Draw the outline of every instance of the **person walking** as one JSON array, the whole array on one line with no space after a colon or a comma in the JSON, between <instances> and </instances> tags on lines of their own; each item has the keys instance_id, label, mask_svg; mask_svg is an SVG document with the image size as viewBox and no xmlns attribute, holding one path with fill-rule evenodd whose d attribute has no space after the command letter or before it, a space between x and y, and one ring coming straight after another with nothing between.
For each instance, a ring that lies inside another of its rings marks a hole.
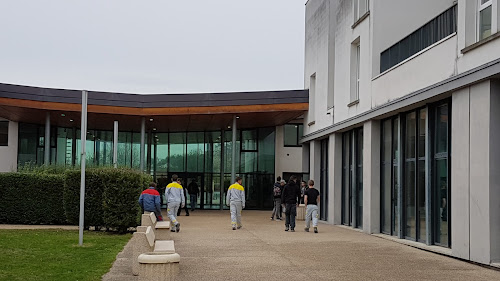
<instances>
[{"instance_id":1,"label":"person walking","mask_svg":"<svg viewBox=\"0 0 500 281\"><path fill-rule=\"evenodd\" d=\"M314 233L318 233L318 219L319 215L318 210L318 204L320 201L320 194L318 190L314 188L314 181L309 179L308 186L309 188L305 192L304 196L304 200L306 207L306 211L305 224L306 222L305 231L309 233L310 223L312 218L313 227L314 229Z\"/></svg>"},{"instance_id":2,"label":"person walking","mask_svg":"<svg viewBox=\"0 0 500 281\"><path fill-rule=\"evenodd\" d=\"M198 186L194 178L193 178L191 183L188 186L188 192L190 196L191 210L192 211L194 211L196 207L197 199L199 195L200 191Z\"/></svg>"},{"instance_id":3,"label":"person walking","mask_svg":"<svg viewBox=\"0 0 500 281\"><path fill-rule=\"evenodd\" d=\"M155 213L155 215L158 221L162 221L163 219L161 213L161 201L159 192L156 189L156 183L152 182L151 182L148 189L144 190L141 194L138 201L143 213L146 211L147 212L151 212Z\"/></svg>"},{"instance_id":4,"label":"person walking","mask_svg":"<svg viewBox=\"0 0 500 281\"><path fill-rule=\"evenodd\" d=\"M185 202L187 202L187 192L186 188L182 185L182 179L180 178L178 178L177 183L183 186L183 190L184 198ZM178 209L177 214L177 216L180 216L182 208L185 210L186 216L189 216L189 211L187 205L185 203L183 207Z\"/></svg>"},{"instance_id":5,"label":"person walking","mask_svg":"<svg viewBox=\"0 0 500 281\"><path fill-rule=\"evenodd\" d=\"M297 180L296 176L292 175L290 178L289 182L285 187L282 192L282 201L285 205L285 214L286 218L285 223L285 231L289 231L291 228L291 232L295 232L295 219L297 211L298 203L300 200L300 189L296 182Z\"/></svg>"},{"instance_id":6,"label":"person walking","mask_svg":"<svg viewBox=\"0 0 500 281\"><path fill-rule=\"evenodd\" d=\"M301 181L301 187L300 185L301 193L301 197L300 204L304 204L304 197L305 191L306 191L308 187L307 188L307 183L305 181Z\"/></svg>"},{"instance_id":7,"label":"person walking","mask_svg":"<svg viewBox=\"0 0 500 281\"><path fill-rule=\"evenodd\" d=\"M281 220L281 194L282 190L281 181L281 177L277 176L277 182L274 184L273 189L273 199L274 205L272 214L271 219L272 221L276 217L277 220Z\"/></svg>"},{"instance_id":8,"label":"person walking","mask_svg":"<svg viewBox=\"0 0 500 281\"><path fill-rule=\"evenodd\" d=\"M171 232L180 232L180 223L178 222L176 217L178 209L185 206L185 201L183 189L182 185L177 182L178 177L175 173L172 177L172 182L166 186L165 196L167 201L167 210L168 216L171 222Z\"/></svg>"},{"instance_id":9,"label":"person walking","mask_svg":"<svg viewBox=\"0 0 500 281\"><path fill-rule=\"evenodd\" d=\"M226 204L230 206L231 221L232 229L234 230L242 228L241 219L241 212L245 207L245 193L244 188L242 185L242 177L236 177L235 183L230 186L227 192L226 200Z\"/></svg>"}]
</instances>

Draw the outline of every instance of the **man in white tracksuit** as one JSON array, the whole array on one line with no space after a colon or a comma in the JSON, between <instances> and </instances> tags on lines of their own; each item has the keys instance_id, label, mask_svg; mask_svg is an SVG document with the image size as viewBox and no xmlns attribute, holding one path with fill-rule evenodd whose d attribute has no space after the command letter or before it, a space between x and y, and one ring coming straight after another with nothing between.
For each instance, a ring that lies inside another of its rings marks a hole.
<instances>
[{"instance_id":1,"label":"man in white tracksuit","mask_svg":"<svg viewBox=\"0 0 500 281\"><path fill-rule=\"evenodd\" d=\"M233 231L242 227L241 220L241 212L245 207L245 194L244 187L240 184L242 184L242 177L236 177L236 182L230 186L227 192L226 204L230 206L231 218L231 223Z\"/></svg>"},{"instance_id":2,"label":"man in white tracksuit","mask_svg":"<svg viewBox=\"0 0 500 281\"><path fill-rule=\"evenodd\" d=\"M167 202L167 213L169 218L171 222L171 232L180 232L180 224L177 220L176 216L180 206L182 209L185 205L185 200L184 195L183 188L177 181L178 177L175 173L172 177L172 183L168 184L166 188L165 195Z\"/></svg>"}]
</instances>

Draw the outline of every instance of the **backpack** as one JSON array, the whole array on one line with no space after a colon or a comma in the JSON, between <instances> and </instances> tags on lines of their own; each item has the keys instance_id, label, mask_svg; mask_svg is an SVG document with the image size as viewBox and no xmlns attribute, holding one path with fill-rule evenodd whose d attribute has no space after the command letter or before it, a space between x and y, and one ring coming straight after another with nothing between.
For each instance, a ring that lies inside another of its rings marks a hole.
<instances>
[{"instance_id":1,"label":"backpack","mask_svg":"<svg viewBox=\"0 0 500 281\"><path fill-rule=\"evenodd\" d=\"M273 193L275 197L281 196L281 188L277 186L274 186Z\"/></svg>"}]
</instances>

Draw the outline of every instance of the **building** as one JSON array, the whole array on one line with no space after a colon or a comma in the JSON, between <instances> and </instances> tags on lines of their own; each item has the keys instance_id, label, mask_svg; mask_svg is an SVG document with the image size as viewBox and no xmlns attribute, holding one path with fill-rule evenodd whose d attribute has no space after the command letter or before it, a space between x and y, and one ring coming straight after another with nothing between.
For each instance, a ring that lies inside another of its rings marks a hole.
<instances>
[{"instance_id":1,"label":"building","mask_svg":"<svg viewBox=\"0 0 500 281\"><path fill-rule=\"evenodd\" d=\"M302 151L298 141L302 131L302 117L308 108L308 90L290 91L162 95L142 95L96 92L88 92L88 125L85 157L87 166L118 166L129 167L149 173L164 187L174 173L183 178L185 185L195 180L202 190L199 202L200 207L206 209L222 209L225 205L224 193L230 184L233 165L237 175L242 176L247 193L247 207L257 209L272 209L272 187L277 175L296 174L307 177L307 173L302 170ZM81 158L81 91L32 87L6 84L0 84L0 172L16 171L20 167L27 165L55 164L61 166L79 166ZM235 137L233 146L233 132Z\"/></svg>"},{"instance_id":2,"label":"building","mask_svg":"<svg viewBox=\"0 0 500 281\"><path fill-rule=\"evenodd\" d=\"M310 177L317 180L322 194L321 219L333 224L343 225L463 259L485 264L500 263L500 150L497 145L500 139L500 0L424 0L420 1L400 0L371 1L367 0L310 0L306 3L305 74L305 88L309 88L309 111L305 117L303 142L305 155L309 155Z\"/></svg>"}]
</instances>

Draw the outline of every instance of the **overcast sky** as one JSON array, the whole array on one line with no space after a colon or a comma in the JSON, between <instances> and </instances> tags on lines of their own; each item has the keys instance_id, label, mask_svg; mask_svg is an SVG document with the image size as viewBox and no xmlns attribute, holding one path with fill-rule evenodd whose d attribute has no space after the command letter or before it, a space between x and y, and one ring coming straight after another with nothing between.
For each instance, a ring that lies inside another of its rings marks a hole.
<instances>
[{"instance_id":1,"label":"overcast sky","mask_svg":"<svg viewBox=\"0 0 500 281\"><path fill-rule=\"evenodd\" d=\"M124 0L80 0L76 1L60 0L0 0L0 82L47 87L96 90L135 93L177 93L303 89L304 31L304 0L158 0L154 1Z\"/></svg>"}]
</instances>

